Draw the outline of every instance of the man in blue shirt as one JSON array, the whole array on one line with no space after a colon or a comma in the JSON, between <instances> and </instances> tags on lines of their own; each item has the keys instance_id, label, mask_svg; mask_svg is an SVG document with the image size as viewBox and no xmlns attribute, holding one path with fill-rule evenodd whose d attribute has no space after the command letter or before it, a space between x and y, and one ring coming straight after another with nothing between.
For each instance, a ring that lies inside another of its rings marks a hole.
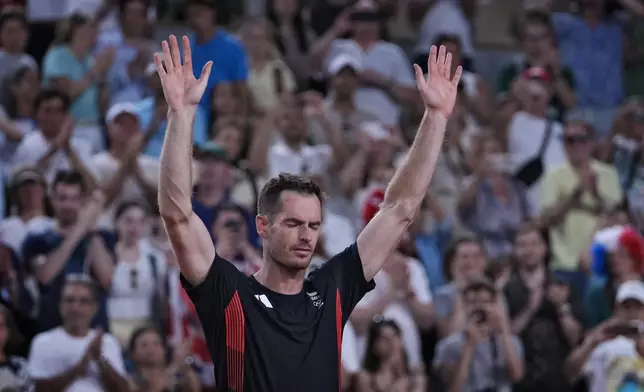
<instances>
[{"instance_id":1,"label":"man in blue shirt","mask_svg":"<svg viewBox=\"0 0 644 392\"><path fill-rule=\"evenodd\" d=\"M247 102L247 94L246 81L248 77L248 67L246 54L242 44L238 39L217 26L215 2L211 0L188 0L186 4L186 12L188 24L195 32L195 36L191 40L191 47L193 70L197 73L194 77L199 77L202 69L208 61L213 61L211 73L208 81L208 85L201 102L201 107L210 114L213 87L220 83L227 82L235 84L236 93L241 102Z\"/></svg>"},{"instance_id":2,"label":"man in blue shirt","mask_svg":"<svg viewBox=\"0 0 644 392\"><path fill-rule=\"evenodd\" d=\"M112 275L114 262L110 253L105 244L104 235L93 230L102 211L104 202L102 195L97 193L86 199L86 189L80 174L76 172L57 172L57 174L52 186L52 204L55 212L56 224L54 228L37 234L28 235L23 244L23 257L28 269L32 272L38 281L41 295L40 310L37 318L38 330L40 332L59 326L62 321L58 305L66 275L90 272L103 289L108 288ZM105 307L105 296L102 292L99 311L93 324L107 330L108 325Z\"/></svg>"}]
</instances>

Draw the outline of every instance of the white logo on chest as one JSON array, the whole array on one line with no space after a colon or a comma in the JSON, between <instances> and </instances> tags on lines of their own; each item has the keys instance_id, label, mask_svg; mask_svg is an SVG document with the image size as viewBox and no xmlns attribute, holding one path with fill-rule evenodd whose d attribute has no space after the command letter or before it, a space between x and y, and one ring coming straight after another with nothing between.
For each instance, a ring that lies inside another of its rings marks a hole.
<instances>
[{"instance_id":1,"label":"white logo on chest","mask_svg":"<svg viewBox=\"0 0 644 392\"><path fill-rule=\"evenodd\" d=\"M324 303L321 297L317 292L313 291L314 292L306 292L306 293L309 297L311 300L314 306L318 308L318 309L322 307Z\"/></svg>"},{"instance_id":2,"label":"white logo on chest","mask_svg":"<svg viewBox=\"0 0 644 392\"><path fill-rule=\"evenodd\" d=\"M265 307L272 309L273 307L271 303L265 294L260 294L262 295L255 295L255 298L259 300Z\"/></svg>"}]
</instances>

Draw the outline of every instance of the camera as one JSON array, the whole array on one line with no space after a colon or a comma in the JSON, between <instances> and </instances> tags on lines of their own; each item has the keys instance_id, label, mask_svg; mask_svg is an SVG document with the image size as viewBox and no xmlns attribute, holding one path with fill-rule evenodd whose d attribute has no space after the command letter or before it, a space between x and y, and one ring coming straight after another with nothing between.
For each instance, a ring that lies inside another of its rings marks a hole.
<instances>
[{"instance_id":1,"label":"camera","mask_svg":"<svg viewBox=\"0 0 644 392\"><path fill-rule=\"evenodd\" d=\"M481 309L475 309L471 314L472 319L478 324L481 324L487 321L488 317L487 313L485 310Z\"/></svg>"}]
</instances>

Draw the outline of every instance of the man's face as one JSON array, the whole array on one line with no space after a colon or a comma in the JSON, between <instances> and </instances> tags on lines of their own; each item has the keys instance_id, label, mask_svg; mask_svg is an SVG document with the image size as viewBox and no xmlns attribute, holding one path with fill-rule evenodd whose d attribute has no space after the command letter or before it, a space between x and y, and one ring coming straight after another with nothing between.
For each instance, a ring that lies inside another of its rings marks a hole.
<instances>
[{"instance_id":1,"label":"man's face","mask_svg":"<svg viewBox=\"0 0 644 392\"><path fill-rule=\"evenodd\" d=\"M534 230L519 234L516 239L515 249L515 253L518 263L528 266L537 266L541 263L544 262L547 250L545 242L538 231Z\"/></svg>"},{"instance_id":2,"label":"man's face","mask_svg":"<svg viewBox=\"0 0 644 392\"><path fill-rule=\"evenodd\" d=\"M64 324L84 328L89 327L97 309L96 302L92 292L90 288L84 284L76 283L69 283L64 286L61 297L60 310Z\"/></svg>"},{"instance_id":3,"label":"man's face","mask_svg":"<svg viewBox=\"0 0 644 392\"><path fill-rule=\"evenodd\" d=\"M43 101L37 109L36 114L36 118L40 127L41 131L46 138L55 138L60 132L66 114L64 108L64 104L62 100L58 98L54 98Z\"/></svg>"},{"instance_id":4,"label":"man's face","mask_svg":"<svg viewBox=\"0 0 644 392\"><path fill-rule=\"evenodd\" d=\"M352 95L358 85L358 79L355 71L349 67L345 67L345 68L338 72L332 79L332 88L336 94L344 97Z\"/></svg>"},{"instance_id":5,"label":"man's face","mask_svg":"<svg viewBox=\"0 0 644 392\"><path fill-rule=\"evenodd\" d=\"M525 53L531 56L538 57L543 55L549 48L551 44L551 39L550 32L547 26L534 23L525 24L524 30L523 43Z\"/></svg>"},{"instance_id":6,"label":"man's face","mask_svg":"<svg viewBox=\"0 0 644 392\"><path fill-rule=\"evenodd\" d=\"M296 102L285 102L285 104L278 110L280 110L278 118L278 128L281 130L284 137L288 142L297 143L302 142L306 135L306 122L302 108Z\"/></svg>"},{"instance_id":7,"label":"man's face","mask_svg":"<svg viewBox=\"0 0 644 392\"><path fill-rule=\"evenodd\" d=\"M132 136L140 131L140 127L138 119L134 116L128 113L122 113L117 116L109 126L109 134L112 142L119 144L123 144L130 140Z\"/></svg>"},{"instance_id":8,"label":"man's face","mask_svg":"<svg viewBox=\"0 0 644 392\"><path fill-rule=\"evenodd\" d=\"M225 242L233 248L237 248L247 236L248 232L245 219L237 211L229 210L226 210L219 212L216 220L213 226L213 233L218 243Z\"/></svg>"},{"instance_id":9,"label":"man's face","mask_svg":"<svg viewBox=\"0 0 644 392\"><path fill-rule=\"evenodd\" d=\"M483 273L483 270L485 266L485 259L483 251L479 243L473 242L467 242L459 245L456 251L452 268L453 272L453 276L466 281Z\"/></svg>"},{"instance_id":10,"label":"man's face","mask_svg":"<svg viewBox=\"0 0 644 392\"><path fill-rule=\"evenodd\" d=\"M294 192L286 191L281 194L280 211L273 217L257 216L256 221L258 232L273 261L286 269L296 271L305 270L309 265L319 238L322 219L322 212L320 200L314 195L302 195Z\"/></svg>"},{"instance_id":11,"label":"man's face","mask_svg":"<svg viewBox=\"0 0 644 392\"><path fill-rule=\"evenodd\" d=\"M525 82L525 93L528 99L527 106L528 104L527 110L540 112L545 112L548 108L551 97L551 88L545 81L538 79L532 79Z\"/></svg>"},{"instance_id":12,"label":"man's face","mask_svg":"<svg viewBox=\"0 0 644 392\"><path fill-rule=\"evenodd\" d=\"M631 321L633 320L644 321L644 304L634 299L628 299L624 301L617 305L616 311L618 317L624 320Z\"/></svg>"},{"instance_id":13,"label":"man's face","mask_svg":"<svg viewBox=\"0 0 644 392\"><path fill-rule=\"evenodd\" d=\"M28 30L21 20L13 19L6 22L0 31L0 39L4 47L12 52L22 52L26 46L28 35Z\"/></svg>"},{"instance_id":14,"label":"man's face","mask_svg":"<svg viewBox=\"0 0 644 392\"><path fill-rule=\"evenodd\" d=\"M231 165L215 157L210 157L206 156L199 159L199 184L210 187L222 187L227 188L232 185L233 179L233 175Z\"/></svg>"},{"instance_id":15,"label":"man's face","mask_svg":"<svg viewBox=\"0 0 644 392\"><path fill-rule=\"evenodd\" d=\"M144 28L147 24L147 9L146 4L142 1L129 1L126 5L123 16L124 22L126 24L129 26L135 26L140 28Z\"/></svg>"},{"instance_id":16,"label":"man's face","mask_svg":"<svg viewBox=\"0 0 644 392\"><path fill-rule=\"evenodd\" d=\"M75 222L79 211L82 206L83 196L81 187L76 184L61 184L56 185L52 193L52 203L56 217L61 223L67 224L71 224Z\"/></svg>"},{"instance_id":17,"label":"man's face","mask_svg":"<svg viewBox=\"0 0 644 392\"><path fill-rule=\"evenodd\" d=\"M593 147L593 144L590 135L584 126L580 124L570 124L564 128L563 139L564 145L569 161L576 163L582 163L590 159Z\"/></svg>"},{"instance_id":18,"label":"man's face","mask_svg":"<svg viewBox=\"0 0 644 392\"><path fill-rule=\"evenodd\" d=\"M198 32L202 32L206 31L214 26L215 22L215 14L213 9L209 7L201 5L191 5L187 10L187 20L190 27L194 30Z\"/></svg>"}]
</instances>

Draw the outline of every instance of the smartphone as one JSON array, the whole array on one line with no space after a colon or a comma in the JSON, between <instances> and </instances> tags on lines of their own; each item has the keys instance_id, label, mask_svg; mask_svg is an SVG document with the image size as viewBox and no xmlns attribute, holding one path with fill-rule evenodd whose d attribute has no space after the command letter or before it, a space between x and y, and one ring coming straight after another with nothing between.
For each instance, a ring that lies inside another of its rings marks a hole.
<instances>
[{"instance_id":1,"label":"smartphone","mask_svg":"<svg viewBox=\"0 0 644 392\"><path fill-rule=\"evenodd\" d=\"M644 332L644 326L641 322L631 321L630 322L626 322L615 325L613 327L609 328L607 332L614 335L621 336L629 336L638 335Z\"/></svg>"}]
</instances>

